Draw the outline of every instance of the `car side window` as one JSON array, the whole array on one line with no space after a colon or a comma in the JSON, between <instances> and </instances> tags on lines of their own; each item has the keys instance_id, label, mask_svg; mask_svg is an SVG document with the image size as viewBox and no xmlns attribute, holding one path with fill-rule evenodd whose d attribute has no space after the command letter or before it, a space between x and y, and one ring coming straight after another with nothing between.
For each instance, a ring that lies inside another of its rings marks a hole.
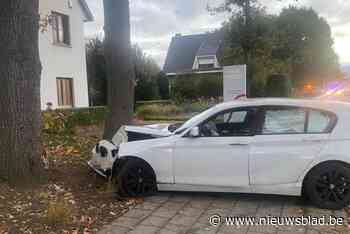
<instances>
[{"instance_id":1,"label":"car side window","mask_svg":"<svg viewBox=\"0 0 350 234\"><path fill-rule=\"evenodd\" d=\"M261 132L263 135L278 134L300 134L305 132L306 120L307 113L304 109L296 107L275 107L277 108L266 109L265 112L263 124Z\"/></svg>"},{"instance_id":2,"label":"car side window","mask_svg":"<svg viewBox=\"0 0 350 234\"><path fill-rule=\"evenodd\" d=\"M203 137L221 137L240 136L244 136L251 135L254 130L253 123L254 123L256 110L254 109L242 109L240 110L232 110L223 112L215 115L204 122L200 126L200 132Z\"/></svg>"},{"instance_id":3,"label":"car side window","mask_svg":"<svg viewBox=\"0 0 350 234\"><path fill-rule=\"evenodd\" d=\"M330 114L322 111L312 110L309 111L308 122L307 133L326 133L329 129L329 125L330 127L333 118L332 117Z\"/></svg>"}]
</instances>

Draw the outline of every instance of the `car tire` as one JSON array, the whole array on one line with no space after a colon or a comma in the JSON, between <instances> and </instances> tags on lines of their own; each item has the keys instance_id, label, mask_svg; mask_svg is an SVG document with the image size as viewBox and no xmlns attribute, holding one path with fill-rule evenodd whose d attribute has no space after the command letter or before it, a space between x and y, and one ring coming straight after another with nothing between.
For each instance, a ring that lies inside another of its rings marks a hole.
<instances>
[{"instance_id":1,"label":"car tire","mask_svg":"<svg viewBox=\"0 0 350 234\"><path fill-rule=\"evenodd\" d=\"M324 163L312 169L308 175L304 184L304 187L306 195L313 204L318 207L322 209L329 209L336 210L344 208L350 204L350 167L342 163L338 162L330 162L328 163Z\"/></svg>"},{"instance_id":2,"label":"car tire","mask_svg":"<svg viewBox=\"0 0 350 234\"><path fill-rule=\"evenodd\" d=\"M157 187L156 178L154 171L147 163L139 159L130 159L125 162L117 176L116 180L118 192L121 196L126 197L144 197L153 195L157 191Z\"/></svg>"}]
</instances>

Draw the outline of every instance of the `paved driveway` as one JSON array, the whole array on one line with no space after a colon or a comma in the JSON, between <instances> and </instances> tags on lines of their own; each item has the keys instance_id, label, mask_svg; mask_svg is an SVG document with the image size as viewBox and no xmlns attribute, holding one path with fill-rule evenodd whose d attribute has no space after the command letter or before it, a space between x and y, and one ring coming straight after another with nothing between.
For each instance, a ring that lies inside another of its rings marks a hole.
<instances>
[{"instance_id":1,"label":"paved driveway","mask_svg":"<svg viewBox=\"0 0 350 234\"><path fill-rule=\"evenodd\" d=\"M323 210L303 205L301 201L295 197L272 196L260 195L230 194L176 193L160 193L154 197L146 198L144 203L137 206L129 211L109 225L102 228L99 234L188 234L220 234L231 233L258 234L267 233L284 234L305 233L309 234L326 233L350 233L350 230L347 225L337 226L267 226L246 225L241 227L233 226L227 226L224 221L217 225L211 225L208 218L214 215L219 215L223 217L230 216L250 216L255 217L278 216L295 216L293 217L308 216L319 217L325 215L329 216L333 215L337 217L346 217L346 211L333 211Z\"/></svg>"}]
</instances>

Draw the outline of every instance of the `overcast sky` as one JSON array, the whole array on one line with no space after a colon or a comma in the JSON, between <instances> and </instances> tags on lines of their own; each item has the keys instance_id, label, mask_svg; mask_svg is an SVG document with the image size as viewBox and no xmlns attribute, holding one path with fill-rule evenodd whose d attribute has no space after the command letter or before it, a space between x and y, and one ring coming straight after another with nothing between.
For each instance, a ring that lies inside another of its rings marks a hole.
<instances>
[{"instance_id":1,"label":"overcast sky","mask_svg":"<svg viewBox=\"0 0 350 234\"><path fill-rule=\"evenodd\" d=\"M132 42L138 44L147 54L152 56L157 61L160 66L163 66L169 44L172 36L179 32L184 35L207 32L219 27L227 18L223 15L210 15L206 9L207 5L214 6L223 0L130 0ZM299 0L298 6L311 6L321 15L326 18L331 26L335 43L335 48L340 58L341 63L350 63L350 0ZM87 0L95 18L94 22L86 24L86 36L91 37L97 35L102 35L104 22L103 21L103 0ZM292 0L285 0L281 1L273 0L260 0L270 13L277 13L284 7L292 3L295 4Z\"/></svg>"}]
</instances>

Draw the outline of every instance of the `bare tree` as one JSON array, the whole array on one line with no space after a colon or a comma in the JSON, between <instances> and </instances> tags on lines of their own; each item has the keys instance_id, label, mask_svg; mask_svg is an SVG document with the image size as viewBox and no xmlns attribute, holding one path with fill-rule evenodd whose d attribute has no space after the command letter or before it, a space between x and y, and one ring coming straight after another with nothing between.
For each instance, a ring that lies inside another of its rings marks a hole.
<instances>
[{"instance_id":1,"label":"bare tree","mask_svg":"<svg viewBox=\"0 0 350 234\"><path fill-rule=\"evenodd\" d=\"M41 159L41 141L40 137L41 129L40 90L41 62L40 62L38 45L39 23L39 4L38 0L2 0L0 6L0 76L1 83L0 90L0 177L8 181L13 184L21 184L31 182L38 178L42 170Z\"/></svg>"},{"instance_id":2,"label":"bare tree","mask_svg":"<svg viewBox=\"0 0 350 234\"><path fill-rule=\"evenodd\" d=\"M131 121L133 116L134 94L134 73L131 54L130 29L130 23L129 0L104 0L105 28L105 56L107 69L108 103L109 113L106 120L104 136L105 139L111 139L120 126Z\"/></svg>"}]
</instances>

